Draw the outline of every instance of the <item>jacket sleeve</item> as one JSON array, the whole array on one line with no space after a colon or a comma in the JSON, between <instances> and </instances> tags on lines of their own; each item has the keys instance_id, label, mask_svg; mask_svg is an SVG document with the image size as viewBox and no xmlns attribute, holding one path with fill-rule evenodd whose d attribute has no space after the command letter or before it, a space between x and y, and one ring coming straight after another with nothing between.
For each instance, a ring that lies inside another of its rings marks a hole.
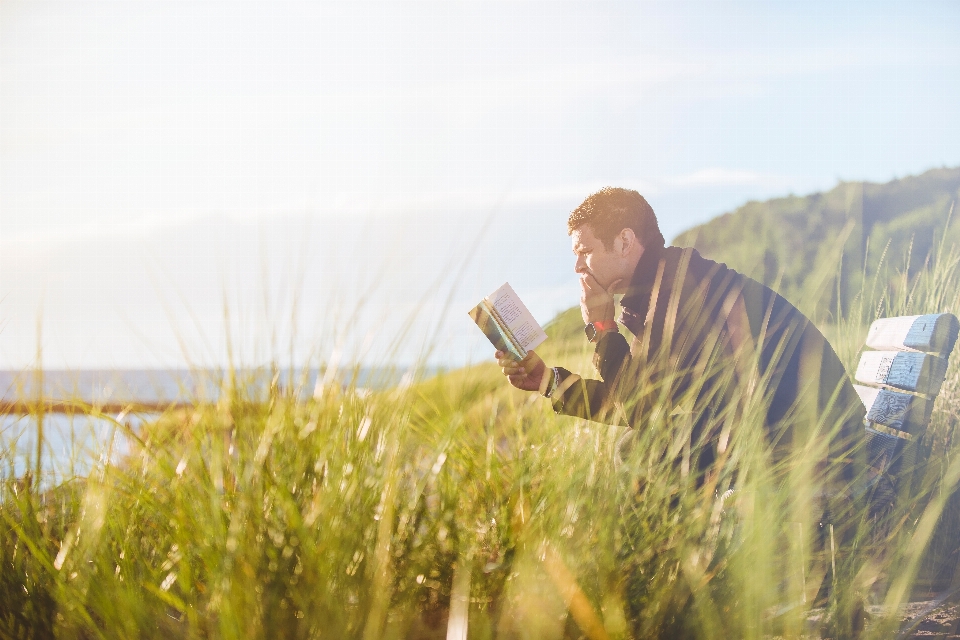
<instances>
[{"instance_id":1,"label":"jacket sleeve","mask_svg":"<svg viewBox=\"0 0 960 640\"><path fill-rule=\"evenodd\" d=\"M558 413L616 425L630 425L622 411L616 411L616 393L617 379L623 367L630 361L630 349L625 337L618 332L611 332L603 335L597 344L594 356L594 364L601 380L585 379L562 368L557 368L559 384L552 396L553 408Z\"/></svg>"}]
</instances>

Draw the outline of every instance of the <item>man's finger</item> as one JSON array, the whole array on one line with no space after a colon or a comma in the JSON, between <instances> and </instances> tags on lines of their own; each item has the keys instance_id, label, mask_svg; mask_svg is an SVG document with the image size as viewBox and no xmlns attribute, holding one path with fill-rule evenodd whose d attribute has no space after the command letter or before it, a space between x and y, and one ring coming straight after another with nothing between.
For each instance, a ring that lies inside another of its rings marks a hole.
<instances>
[{"instance_id":1,"label":"man's finger","mask_svg":"<svg viewBox=\"0 0 960 640\"><path fill-rule=\"evenodd\" d=\"M529 390L528 387L529 382L525 376L508 376L507 378L510 384L520 389Z\"/></svg>"},{"instance_id":2,"label":"man's finger","mask_svg":"<svg viewBox=\"0 0 960 640\"><path fill-rule=\"evenodd\" d=\"M591 274L583 274L581 278L581 285L584 290L601 288L598 282L595 277Z\"/></svg>"}]
</instances>

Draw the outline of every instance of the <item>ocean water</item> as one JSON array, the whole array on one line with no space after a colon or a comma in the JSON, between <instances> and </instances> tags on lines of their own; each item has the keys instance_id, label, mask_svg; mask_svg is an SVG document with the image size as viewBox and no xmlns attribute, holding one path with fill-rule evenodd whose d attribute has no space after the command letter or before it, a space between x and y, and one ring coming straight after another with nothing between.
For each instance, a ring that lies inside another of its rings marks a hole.
<instances>
[{"instance_id":1,"label":"ocean water","mask_svg":"<svg viewBox=\"0 0 960 640\"><path fill-rule=\"evenodd\" d=\"M40 477L42 486L53 486L73 478L86 476L95 464L109 461L117 464L130 450L130 442L123 427L110 420L75 414L50 413L43 416L43 440L40 452ZM36 474L38 425L34 416L8 415L0 416L0 477L23 477L26 473ZM135 431L147 420L155 416L141 414L121 416L120 423Z\"/></svg>"},{"instance_id":2,"label":"ocean water","mask_svg":"<svg viewBox=\"0 0 960 640\"><path fill-rule=\"evenodd\" d=\"M92 404L131 401L146 403L166 403L189 402L197 399L216 400L229 373L220 369L92 369L88 370L45 370L40 373L30 370L0 370L0 402L33 401L40 397L49 400L76 400ZM282 388L303 394L312 394L320 384L354 385L359 388L376 389L388 388L414 376L429 376L438 372L437 368L414 370L408 367L357 367L326 370L259 367L236 370L233 375L238 383L244 385L251 394L265 394L273 382Z\"/></svg>"},{"instance_id":3,"label":"ocean water","mask_svg":"<svg viewBox=\"0 0 960 640\"><path fill-rule=\"evenodd\" d=\"M196 400L215 401L224 387L225 372L220 370L46 370L40 375L33 371L0 371L0 399L3 403L46 401L70 401L102 406L134 402L162 405L168 403L189 403ZM52 486L73 478L86 476L97 463L120 461L130 450L129 432L136 433L144 423L156 418L158 414L121 411L109 419L92 417L81 413L48 412L43 417L40 456L41 485ZM264 368L235 371L235 378L251 397L266 397L272 384L306 399L327 385L353 386L368 389L388 388L417 377L433 375L438 371L395 368L356 368L344 370L275 370ZM20 477L36 473L39 425L35 416L7 413L0 415L0 477Z\"/></svg>"}]
</instances>

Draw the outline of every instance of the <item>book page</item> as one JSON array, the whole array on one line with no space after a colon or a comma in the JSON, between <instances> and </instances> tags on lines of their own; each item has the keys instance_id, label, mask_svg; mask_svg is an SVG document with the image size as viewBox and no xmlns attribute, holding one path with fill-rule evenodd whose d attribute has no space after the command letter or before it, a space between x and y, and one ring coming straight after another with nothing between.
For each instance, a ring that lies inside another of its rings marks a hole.
<instances>
[{"instance_id":1,"label":"book page","mask_svg":"<svg viewBox=\"0 0 960 640\"><path fill-rule=\"evenodd\" d=\"M487 298L516 340L524 350L530 350L541 344L547 337L542 328L523 303L509 284L506 283Z\"/></svg>"},{"instance_id":2,"label":"book page","mask_svg":"<svg viewBox=\"0 0 960 640\"><path fill-rule=\"evenodd\" d=\"M468 313L495 348L500 351L509 352L515 360L520 360L527 354L523 350L514 345L512 339L500 325L497 319L491 312L488 301L484 300Z\"/></svg>"}]
</instances>

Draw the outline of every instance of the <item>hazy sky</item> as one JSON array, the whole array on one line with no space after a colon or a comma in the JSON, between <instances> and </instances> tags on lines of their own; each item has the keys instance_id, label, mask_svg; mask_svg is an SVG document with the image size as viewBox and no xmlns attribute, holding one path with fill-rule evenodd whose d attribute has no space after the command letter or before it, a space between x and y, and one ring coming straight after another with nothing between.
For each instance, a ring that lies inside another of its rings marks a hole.
<instances>
[{"instance_id":1,"label":"hazy sky","mask_svg":"<svg viewBox=\"0 0 960 640\"><path fill-rule=\"evenodd\" d=\"M953 2L351 2L5 1L0 3L0 368L28 367L35 357L39 321L46 367L150 366L224 362L227 331L244 360L285 357L294 332L294 360L327 355L339 342L349 355L368 345L368 361L382 360L391 338L417 308L422 312L397 359L415 358L425 327L447 320L427 342L436 346L432 359L456 364L487 353L464 311L508 279L543 320L578 300L564 224L567 213L591 191L608 184L636 188L649 197L667 237L752 199L831 188L838 179L883 181L942 165L960 166L960 4Z\"/></svg>"}]
</instances>

